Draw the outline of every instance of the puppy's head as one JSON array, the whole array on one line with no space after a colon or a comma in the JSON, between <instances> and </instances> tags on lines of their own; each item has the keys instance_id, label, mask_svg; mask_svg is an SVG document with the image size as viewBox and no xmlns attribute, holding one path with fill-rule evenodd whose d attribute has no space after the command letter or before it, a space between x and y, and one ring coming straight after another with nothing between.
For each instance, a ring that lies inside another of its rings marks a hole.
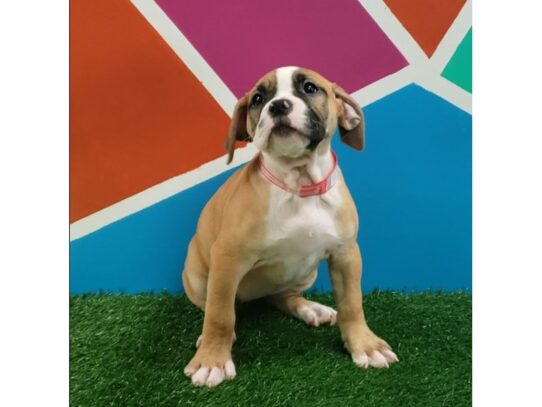
<instances>
[{"instance_id":1,"label":"puppy's head","mask_svg":"<svg viewBox=\"0 0 542 407\"><path fill-rule=\"evenodd\" d=\"M338 124L342 141L355 149L362 150L364 146L364 121L360 106L338 85L331 83L316 72L307 69L295 67L282 67L268 73L257 82L253 89L240 99L235 108L226 144L228 152L228 164L233 159L235 141L253 141L259 150L277 156L296 158L315 151L321 143L328 142Z\"/></svg>"}]
</instances>

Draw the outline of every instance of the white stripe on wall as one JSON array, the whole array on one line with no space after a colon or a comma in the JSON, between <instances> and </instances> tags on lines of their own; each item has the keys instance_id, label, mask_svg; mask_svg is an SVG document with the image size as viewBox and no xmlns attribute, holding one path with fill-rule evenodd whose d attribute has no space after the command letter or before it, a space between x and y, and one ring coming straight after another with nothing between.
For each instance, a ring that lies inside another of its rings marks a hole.
<instances>
[{"instance_id":1,"label":"white stripe on wall","mask_svg":"<svg viewBox=\"0 0 542 407\"><path fill-rule=\"evenodd\" d=\"M471 94L455 84L440 76L429 76L420 74L414 82L429 91L441 97L450 103L464 111L470 114L472 113L472 101Z\"/></svg>"},{"instance_id":2,"label":"white stripe on wall","mask_svg":"<svg viewBox=\"0 0 542 407\"><path fill-rule=\"evenodd\" d=\"M413 82L415 78L415 73L413 67L409 65L400 70L377 81L351 94L357 102L363 107L368 105L400 89Z\"/></svg>"},{"instance_id":3,"label":"white stripe on wall","mask_svg":"<svg viewBox=\"0 0 542 407\"><path fill-rule=\"evenodd\" d=\"M177 55L187 66L214 98L222 108L231 118L237 99L230 90L183 34L156 3L151 0L131 0L136 7Z\"/></svg>"},{"instance_id":4,"label":"white stripe on wall","mask_svg":"<svg viewBox=\"0 0 542 407\"><path fill-rule=\"evenodd\" d=\"M360 3L381 28L391 41L411 65L418 65L427 61L428 57L420 47L416 41L408 31L401 23L382 0L359 0Z\"/></svg>"},{"instance_id":5,"label":"white stripe on wall","mask_svg":"<svg viewBox=\"0 0 542 407\"><path fill-rule=\"evenodd\" d=\"M465 4L452 24L437 47L429 62L432 70L440 74L444 69L459 45L471 27L472 18L471 5L471 0L468 0Z\"/></svg>"},{"instance_id":6,"label":"white stripe on wall","mask_svg":"<svg viewBox=\"0 0 542 407\"><path fill-rule=\"evenodd\" d=\"M169 179L133 195L77 221L70 225L70 241L78 239L107 225L144 209L202 182L220 174L234 167L249 161L255 156L256 150L251 144L243 148L237 149L233 160L230 165L226 165L226 155L220 157L214 160L210 161L195 169Z\"/></svg>"}]
</instances>

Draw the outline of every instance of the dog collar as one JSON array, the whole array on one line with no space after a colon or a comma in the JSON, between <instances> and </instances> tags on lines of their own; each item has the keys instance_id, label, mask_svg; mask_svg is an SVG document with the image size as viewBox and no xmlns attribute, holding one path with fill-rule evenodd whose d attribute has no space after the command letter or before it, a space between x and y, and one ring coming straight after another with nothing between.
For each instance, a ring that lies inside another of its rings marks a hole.
<instances>
[{"instance_id":1,"label":"dog collar","mask_svg":"<svg viewBox=\"0 0 542 407\"><path fill-rule=\"evenodd\" d=\"M337 183L337 158L335 153L331 150L331 154L333 159L333 165L331 170L323 180L317 183L302 185L296 190L291 188L271 173L268 168L265 167L260 154L258 157L258 167L261 174L269 181L282 189L297 195L300 197L305 197L325 194L328 191Z\"/></svg>"}]
</instances>

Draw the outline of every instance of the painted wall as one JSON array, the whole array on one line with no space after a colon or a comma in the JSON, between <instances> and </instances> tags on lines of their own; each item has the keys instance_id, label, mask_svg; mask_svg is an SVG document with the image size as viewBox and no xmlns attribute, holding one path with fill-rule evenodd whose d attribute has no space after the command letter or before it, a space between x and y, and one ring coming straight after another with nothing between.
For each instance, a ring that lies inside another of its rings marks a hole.
<instances>
[{"instance_id":1,"label":"painted wall","mask_svg":"<svg viewBox=\"0 0 542 407\"><path fill-rule=\"evenodd\" d=\"M225 165L223 142L235 101L264 73L282 64L311 67L350 91L365 111L367 149L361 153L349 149L334 138L334 147L360 213L360 242L364 258L364 291L376 288L414 290L471 288L471 56L470 3L463 1L421 1L414 9L403 0L369 1L344 0L252 2L248 0L217 3L206 0L117 0L71 0L70 147L70 219L71 225L70 290L73 294L103 290L115 292L182 291L180 277L188 243L203 205L235 168L249 160L254 154L253 146L239 146L232 168ZM329 290L329 281L323 265L314 289Z\"/></svg>"}]
</instances>

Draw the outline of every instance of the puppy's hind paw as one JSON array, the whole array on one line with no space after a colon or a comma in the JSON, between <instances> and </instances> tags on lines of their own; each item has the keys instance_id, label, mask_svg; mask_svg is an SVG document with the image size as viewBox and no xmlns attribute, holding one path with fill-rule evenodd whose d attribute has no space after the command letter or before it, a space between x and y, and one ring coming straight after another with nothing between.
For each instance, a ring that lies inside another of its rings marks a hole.
<instances>
[{"instance_id":1,"label":"puppy's hind paw","mask_svg":"<svg viewBox=\"0 0 542 407\"><path fill-rule=\"evenodd\" d=\"M325 324L334 325L336 321L337 312L332 308L318 303L313 301L306 301L296 309L296 315L299 319L303 320L306 324L317 327Z\"/></svg>"}]
</instances>

